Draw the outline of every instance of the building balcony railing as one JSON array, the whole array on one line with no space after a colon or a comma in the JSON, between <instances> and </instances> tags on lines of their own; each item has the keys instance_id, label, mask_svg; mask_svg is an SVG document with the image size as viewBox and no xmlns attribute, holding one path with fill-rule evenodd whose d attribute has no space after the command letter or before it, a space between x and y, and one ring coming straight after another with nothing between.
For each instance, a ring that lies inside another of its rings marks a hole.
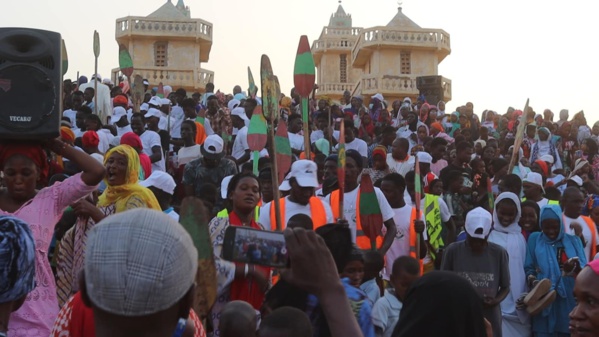
<instances>
[{"instance_id":1,"label":"building balcony railing","mask_svg":"<svg viewBox=\"0 0 599 337\"><path fill-rule=\"evenodd\" d=\"M339 38L331 39L317 40L312 43L312 53L314 56L316 63L320 63L320 59L325 52L330 51L342 51L346 53L350 53L356 42L356 38L354 36L353 38L347 39Z\"/></svg>"},{"instance_id":2,"label":"building balcony railing","mask_svg":"<svg viewBox=\"0 0 599 337\"><path fill-rule=\"evenodd\" d=\"M324 95L329 96L332 98L337 98L342 96L345 91L353 92L355 87L355 83L323 83L319 84L318 95Z\"/></svg>"},{"instance_id":3,"label":"building balcony railing","mask_svg":"<svg viewBox=\"0 0 599 337\"><path fill-rule=\"evenodd\" d=\"M146 67L141 69L135 68L133 75L139 75L148 80L151 87L156 86L161 82L165 85L169 85L175 89L179 87L183 87L187 89L199 90L203 90L208 82L214 82L214 72L212 71L200 68L195 70L191 69L174 69L162 67ZM114 68L112 77L115 82L120 74L120 68Z\"/></svg>"},{"instance_id":4,"label":"building balcony railing","mask_svg":"<svg viewBox=\"0 0 599 337\"><path fill-rule=\"evenodd\" d=\"M361 32L364 29L360 27L342 28L328 27L324 27L321 33L321 38L328 36L353 36L357 37Z\"/></svg>"},{"instance_id":5,"label":"building balcony railing","mask_svg":"<svg viewBox=\"0 0 599 337\"><path fill-rule=\"evenodd\" d=\"M364 95L373 95L380 92L383 96L416 96L420 93L417 87L417 78L421 75L406 75L396 76L386 75L382 76L370 75L363 75L358 85L360 89L359 92ZM450 101L452 96L452 80L442 77L443 99L446 101Z\"/></svg>"},{"instance_id":6,"label":"building balcony railing","mask_svg":"<svg viewBox=\"0 0 599 337\"><path fill-rule=\"evenodd\" d=\"M378 47L383 45L392 47L394 46L399 48L404 47L412 49L421 49L436 50L440 61L446 57L451 52L449 34L442 30L437 29L415 30L402 30L391 27L376 27L362 30L352 50L352 65L357 66L364 64L367 60L370 54L369 47Z\"/></svg>"},{"instance_id":7,"label":"building balcony railing","mask_svg":"<svg viewBox=\"0 0 599 337\"><path fill-rule=\"evenodd\" d=\"M166 19L162 19L141 17L129 17L117 19L115 32L117 40L122 37L141 36L164 36L176 38L193 38L210 42L212 41L212 23L198 19L191 19L183 21L175 21Z\"/></svg>"}]
</instances>

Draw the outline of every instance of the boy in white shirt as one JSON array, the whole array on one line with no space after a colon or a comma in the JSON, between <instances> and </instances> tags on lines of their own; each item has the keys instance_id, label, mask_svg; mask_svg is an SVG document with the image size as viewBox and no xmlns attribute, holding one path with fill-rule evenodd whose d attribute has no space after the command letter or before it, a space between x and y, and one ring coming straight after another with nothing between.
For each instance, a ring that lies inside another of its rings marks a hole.
<instances>
[{"instance_id":1,"label":"boy in white shirt","mask_svg":"<svg viewBox=\"0 0 599 337\"><path fill-rule=\"evenodd\" d=\"M394 330L399 320L401 310L403 305L402 302L405 298L407 291L411 286L420 276L420 266L417 260L409 256L401 256L394 261L392 267L392 272L390 280L392 288L385 290L385 294L374 304L371 315L373 324L375 328L375 333L377 337L391 337Z\"/></svg>"}]
</instances>

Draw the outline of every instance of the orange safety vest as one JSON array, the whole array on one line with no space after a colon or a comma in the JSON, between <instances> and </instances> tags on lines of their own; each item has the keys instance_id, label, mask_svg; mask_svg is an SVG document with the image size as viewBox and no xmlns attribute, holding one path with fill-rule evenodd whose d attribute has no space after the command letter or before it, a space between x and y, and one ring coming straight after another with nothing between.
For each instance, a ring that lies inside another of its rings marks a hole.
<instances>
[{"instance_id":1,"label":"orange safety vest","mask_svg":"<svg viewBox=\"0 0 599 337\"><path fill-rule=\"evenodd\" d=\"M597 237L596 227L594 222L590 217L586 216L581 216L585 221L591 232L591 245L590 247L591 251L590 256L590 260L592 260L597 253L596 244L596 235Z\"/></svg>"},{"instance_id":2,"label":"orange safety vest","mask_svg":"<svg viewBox=\"0 0 599 337\"><path fill-rule=\"evenodd\" d=\"M360 212L359 208L360 202L360 190L358 193L356 200L356 243L359 248L365 250L371 249L371 244L370 239L365 234L362 228L360 217ZM332 209L333 215L335 219L340 219L339 208L339 190L336 190L331 193L330 200L330 204ZM383 242L383 239L381 235L378 235L376 241L376 245L377 249L381 247Z\"/></svg>"},{"instance_id":3,"label":"orange safety vest","mask_svg":"<svg viewBox=\"0 0 599 337\"><path fill-rule=\"evenodd\" d=\"M204 126L200 123L196 121L195 123L196 125L196 136L195 143L198 145L202 145L207 137Z\"/></svg>"},{"instance_id":4,"label":"orange safety vest","mask_svg":"<svg viewBox=\"0 0 599 337\"><path fill-rule=\"evenodd\" d=\"M327 222L326 212L322 202L318 197L312 196L309 201L311 217L313 222L313 229L315 230L320 227L325 225ZM279 198L282 223L282 231L286 228L287 223L285 221L285 198ZM270 207L270 212L271 228L276 228L276 222L275 201L273 200Z\"/></svg>"}]
</instances>

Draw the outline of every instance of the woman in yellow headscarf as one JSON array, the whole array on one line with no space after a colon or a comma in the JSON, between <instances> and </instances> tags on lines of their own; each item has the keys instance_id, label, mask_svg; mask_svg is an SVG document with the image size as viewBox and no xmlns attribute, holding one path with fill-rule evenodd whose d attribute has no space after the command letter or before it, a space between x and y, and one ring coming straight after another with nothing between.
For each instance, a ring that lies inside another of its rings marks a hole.
<instances>
[{"instance_id":1,"label":"woman in yellow headscarf","mask_svg":"<svg viewBox=\"0 0 599 337\"><path fill-rule=\"evenodd\" d=\"M88 232L94 225L106 217L113 214L136 208L148 208L162 211L153 193L148 189L138 184L140 165L139 157L136 151L128 145L120 145L108 151L103 159L106 170L106 175L104 181L107 187L96 203L92 202L91 196L74 204L71 211L78 217L75 225L65 233L60 243L57 261L57 291L60 307L78 290L78 274L83 266L85 249Z\"/></svg>"}]
</instances>

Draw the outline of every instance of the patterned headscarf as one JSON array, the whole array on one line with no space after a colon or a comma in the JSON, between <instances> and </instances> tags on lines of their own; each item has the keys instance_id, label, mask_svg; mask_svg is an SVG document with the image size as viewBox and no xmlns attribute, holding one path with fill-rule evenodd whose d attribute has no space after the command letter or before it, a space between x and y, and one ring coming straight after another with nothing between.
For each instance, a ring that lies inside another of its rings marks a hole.
<instances>
[{"instance_id":1,"label":"patterned headscarf","mask_svg":"<svg viewBox=\"0 0 599 337\"><path fill-rule=\"evenodd\" d=\"M74 142L75 139L75 135L71 128L64 126L63 125L60 129L60 136L63 140L63 141L71 143Z\"/></svg>"},{"instance_id":2,"label":"patterned headscarf","mask_svg":"<svg viewBox=\"0 0 599 337\"><path fill-rule=\"evenodd\" d=\"M383 145L377 145L373 150L372 155L373 159L375 155L380 155L384 158L388 157L387 156L387 148Z\"/></svg>"},{"instance_id":3,"label":"patterned headscarf","mask_svg":"<svg viewBox=\"0 0 599 337\"><path fill-rule=\"evenodd\" d=\"M135 149L128 145L120 145L111 149L105 154L104 161L105 167L112 154L117 153L127 157L127 167L125 180L124 184L116 186L111 185L106 179L105 182L107 187L103 194L99 197L97 206L107 206L115 203L117 213L127 209L127 203L131 198L135 197L142 200L147 208L158 210L162 210L161 209L153 193L148 189L138 184L140 167L140 162L138 154Z\"/></svg>"},{"instance_id":4,"label":"patterned headscarf","mask_svg":"<svg viewBox=\"0 0 599 337\"><path fill-rule=\"evenodd\" d=\"M17 300L26 296L29 292L35 288L35 245L33 237L28 225L21 220L10 216L0 216L0 304Z\"/></svg>"}]
</instances>

